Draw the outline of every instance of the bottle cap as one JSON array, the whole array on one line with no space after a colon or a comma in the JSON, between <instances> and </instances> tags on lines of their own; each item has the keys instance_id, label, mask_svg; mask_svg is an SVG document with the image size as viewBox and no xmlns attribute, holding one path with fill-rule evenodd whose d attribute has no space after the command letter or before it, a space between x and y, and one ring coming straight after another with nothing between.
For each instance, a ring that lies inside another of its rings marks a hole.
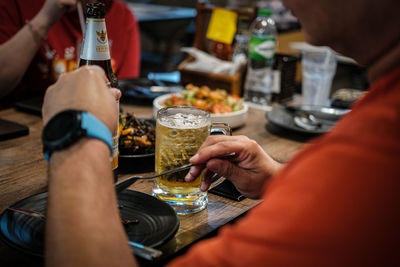
<instances>
[{"instance_id":1,"label":"bottle cap","mask_svg":"<svg viewBox=\"0 0 400 267\"><path fill-rule=\"evenodd\" d=\"M258 11L258 15L261 16L271 16L272 13L271 10L267 9L259 9Z\"/></svg>"},{"instance_id":2,"label":"bottle cap","mask_svg":"<svg viewBox=\"0 0 400 267\"><path fill-rule=\"evenodd\" d=\"M94 3L87 3L86 5L87 9L86 12L87 16L91 17L95 17L97 16L102 17L104 18L106 13L105 12L105 4L103 3L96 2Z\"/></svg>"}]
</instances>

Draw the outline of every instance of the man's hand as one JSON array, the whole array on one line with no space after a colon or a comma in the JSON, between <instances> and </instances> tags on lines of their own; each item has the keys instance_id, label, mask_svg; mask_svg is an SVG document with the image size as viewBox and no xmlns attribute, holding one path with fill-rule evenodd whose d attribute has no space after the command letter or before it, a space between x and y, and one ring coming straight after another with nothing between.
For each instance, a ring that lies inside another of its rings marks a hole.
<instances>
[{"instance_id":1,"label":"man's hand","mask_svg":"<svg viewBox=\"0 0 400 267\"><path fill-rule=\"evenodd\" d=\"M87 111L103 122L110 130L113 133L117 125L118 115L118 108L115 100L120 98L120 91L116 89L109 89L106 84L108 81L103 70L99 67L95 66L84 66L72 72L62 74L56 83L49 87L46 92L42 109L43 119L44 125L57 113L66 109L74 109Z\"/></svg>"},{"instance_id":2,"label":"man's hand","mask_svg":"<svg viewBox=\"0 0 400 267\"><path fill-rule=\"evenodd\" d=\"M216 135L209 136L200 148L195 156L190 159L190 162L196 165L190 169L189 173L185 178L187 182L193 181L204 169L208 169L202 177L202 183L201 187L202 191L206 191L210 185L212 174L217 173L231 181L242 194L250 198L258 198L261 196L264 183L269 177L273 175L281 168L282 164L275 161L254 141L244 136L231 136ZM235 153L233 160L228 160L218 159L214 157L228 154Z\"/></svg>"}]
</instances>

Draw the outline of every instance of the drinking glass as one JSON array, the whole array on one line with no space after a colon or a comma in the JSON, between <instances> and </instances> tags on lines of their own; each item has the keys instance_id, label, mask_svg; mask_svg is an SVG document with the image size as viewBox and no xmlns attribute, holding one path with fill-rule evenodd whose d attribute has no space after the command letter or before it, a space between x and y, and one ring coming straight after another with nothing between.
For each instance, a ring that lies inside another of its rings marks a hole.
<instances>
[{"instance_id":1,"label":"drinking glass","mask_svg":"<svg viewBox=\"0 0 400 267\"><path fill-rule=\"evenodd\" d=\"M212 124L210 114L207 110L192 107L178 106L160 109L157 113L156 125L155 164L155 172L158 173L187 164L189 160L197 151L210 133L216 131L230 136L231 130L228 124L220 123ZM191 183L185 182L184 178L187 174L187 170L176 173L162 176L156 179L153 189L153 195L165 201L169 204L176 210L177 214L188 214L198 212L202 210L207 206L208 201L207 192L200 191L201 175Z\"/></svg>"},{"instance_id":2,"label":"drinking glass","mask_svg":"<svg viewBox=\"0 0 400 267\"><path fill-rule=\"evenodd\" d=\"M329 98L333 77L336 71L336 57L333 51L328 48L324 48L320 48L309 51L303 51L302 56L302 96L304 105L308 105L329 106Z\"/></svg>"}]
</instances>

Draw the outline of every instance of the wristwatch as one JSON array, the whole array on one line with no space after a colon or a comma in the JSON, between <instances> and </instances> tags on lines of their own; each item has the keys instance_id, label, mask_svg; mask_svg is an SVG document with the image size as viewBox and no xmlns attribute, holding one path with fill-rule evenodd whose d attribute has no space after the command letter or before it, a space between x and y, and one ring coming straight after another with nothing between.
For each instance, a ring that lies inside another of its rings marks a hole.
<instances>
[{"instance_id":1,"label":"wristwatch","mask_svg":"<svg viewBox=\"0 0 400 267\"><path fill-rule=\"evenodd\" d=\"M65 110L52 117L45 127L42 133L43 152L45 159L49 162L51 154L55 151L62 150L69 147L83 137L90 137L98 139L105 142L110 149L111 154L112 152L112 135L109 129L99 120L88 112L77 110Z\"/></svg>"}]
</instances>

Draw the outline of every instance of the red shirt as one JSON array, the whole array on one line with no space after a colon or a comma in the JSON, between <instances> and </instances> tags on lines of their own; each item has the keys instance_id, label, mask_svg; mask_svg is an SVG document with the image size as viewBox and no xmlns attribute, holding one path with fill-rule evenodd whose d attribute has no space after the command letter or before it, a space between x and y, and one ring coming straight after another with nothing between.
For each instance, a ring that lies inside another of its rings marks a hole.
<instances>
[{"instance_id":1,"label":"red shirt","mask_svg":"<svg viewBox=\"0 0 400 267\"><path fill-rule=\"evenodd\" d=\"M43 41L38 52L31 63L24 76L21 82L11 95L2 101L4 103L24 98L28 98L44 93L48 86L52 84L62 72L73 70L76 66L79 59L79 54L77 54L77 44L81 42L82 35L77 12L65 13L60 20L52 27L48 33L46 40ZM139 76L140 64L140 46L138 25L130 9L123 3L119 0L106 0L106 8L108 3L112 3L110 10L107 11L106 18L106 22L108 38L111 43L111 59L114 71L119 79L132 78ZM39 12L45 1L43 0L0 0L0 43L7 41L15 34L26 24L26 20L30 20Z\"/></svg>"},{"instance_id":2,"label":"red shirt","mask_svg":"<svg viewBox=\"0 0 400 267\"><path fill-rule=\"evenodd\" d=\"M216 237L195 245L186 255L173 261L171 266L400 266L400 66L374 83L365 97L356 104L351 113L347 114L330 133L323 136L294 157L281 172L267 184L262 198L263 202L253 209L241 220L233 226L224 227Z\"/></svg>"}]
</instances>

